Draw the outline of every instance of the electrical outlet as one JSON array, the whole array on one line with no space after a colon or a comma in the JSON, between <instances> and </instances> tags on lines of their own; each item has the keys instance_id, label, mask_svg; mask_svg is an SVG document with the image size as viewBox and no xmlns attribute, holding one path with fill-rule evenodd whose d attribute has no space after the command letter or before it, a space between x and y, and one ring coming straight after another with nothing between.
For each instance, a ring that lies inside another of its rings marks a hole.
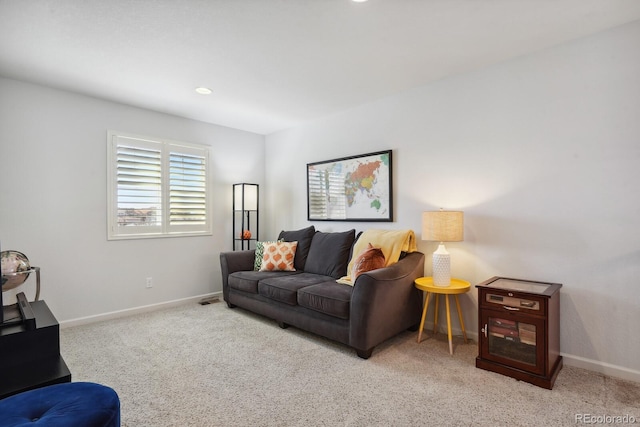
<instances>
[{"instance_id":1,"label":"electrical outlet","mask_svg":"<svg viewBox=\"0 0 640 427\"><path fill-rule=\"evenodd\" d=\"M146 288L150 288L153 287L152 277L147 277L146 280Z\"/></svg>"}]
</instances>

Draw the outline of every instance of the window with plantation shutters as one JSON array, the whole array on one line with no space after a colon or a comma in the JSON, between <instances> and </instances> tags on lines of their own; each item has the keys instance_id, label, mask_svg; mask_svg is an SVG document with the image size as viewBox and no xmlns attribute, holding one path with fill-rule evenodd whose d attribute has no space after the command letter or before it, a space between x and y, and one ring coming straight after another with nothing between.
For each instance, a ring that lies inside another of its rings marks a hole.
<instances>
[{"instance_id":1,"label":"window with plantation shutters","mask_svg":"<svg viewBox=\"0 0 640 427\"><path fill-rule=\"evenodd\" d=\"M209 151L207 146L136 136L110 131L108 135L108 195L108 239L117 239L196 235L211 234L210 203L208 183Z\"/></svg>"}]
</instances>

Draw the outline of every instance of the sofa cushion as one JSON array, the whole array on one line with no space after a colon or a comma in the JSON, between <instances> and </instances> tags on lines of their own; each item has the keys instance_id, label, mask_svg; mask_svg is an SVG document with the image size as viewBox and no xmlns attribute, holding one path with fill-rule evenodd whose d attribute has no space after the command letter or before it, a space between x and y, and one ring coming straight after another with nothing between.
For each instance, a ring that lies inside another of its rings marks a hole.
<instances>
[{"instance_id":1,"label":"sofa cushion","mask_svg":"<svg viewBox=\"0 0 640 427\"><path fill-rule=\"evenodd\" d=\"M330 276L336 279L346 275L346 270L352 245L355 238L355 229L344 232L335 232L329 233L317 232L313 237L307 260L305 267L305 272Z\"/></svg>"},{"instance_id":2,"label":"sofa cushion","mask_svg":"<svg viewBox=\"0 0 640 427\"><path fill-rule=\"evenodd\" d=\"M356 257L353 262L352 269L350 273L351 280L354 282L360 274L373 270L385 267L385 257L381 249L375 247L369 243L367 248L358 255Z\"/></svg>"},{"instance_id":3,"label":"sofa cushion","mask_svg":"<svg viewBox=\"0 0 640 427\"><path fill-rule=\"evenodd\" d=\"M306 287L299 289L297 295L298 297L297 301L300 306L335 317L348 320L350 311L350 303L353 287L346 285L337 283L334 281L330 281Z\"/></svg>"},{"instance_id":4,"label":"sofa cushion","mask_svg":"<svg viewBox=\"0 0 640 427\"><path fill-rule=\"evenodd\" d=\"M228 286L233 289L245 292L256 294L258 293L258 283L261 279L279 277L290 275L295 275L299 272L270 272L248 271L238 271L228 275Z\"/></svg>"},{"instance_id":5,"label":"sofa cushion","mask_svg":"<svg viewBox=\"0 0 640 427\"><path fill-rule=\"evenodd\" d=\"M326 282L329 278L324 276L306 273L301 273L296 275L288 276L271 277L261 280L258 284L258 292L261 296L288 304L293 305L297 305L297 291L302 288L319 283Z\"/></svg>"},{"instance_id":6,"label":"sofa cushion","mask_svg":"<svg viewBox=\"0 0 640 427\"><path fill-rule=\"evenodd\" d=\"M262 264L259 271L295 271L294 264L295 255L298 242L274 242L270 243L264 243Z\"/></svg>"},{"instance_id":7,"label":"sofa cushion","mask_svg":"<svg viewBox=\"0 0 640 427\"><path fill-rule=\"evenodd\" d=\"M298 244L294 261L294 266L296 270L304 270L312 239L316 231L314 225L303 229L292 231L281 231L278 237L278 240L282 240L288 242L293 242L297 240Z\"/></svg>"},{"instance_id":8,"label":"sofa cushion","mask_svg":"<svg viewBox=\"0 0 640 427\"><path fill-rule=\"evenodd\" d=\"M264 253L264 244L267 243L276 243L273 241L258 241L256 242L255 253L254 270L259 271L261 267L263 257Z\"/></svg>"}]
</instances>

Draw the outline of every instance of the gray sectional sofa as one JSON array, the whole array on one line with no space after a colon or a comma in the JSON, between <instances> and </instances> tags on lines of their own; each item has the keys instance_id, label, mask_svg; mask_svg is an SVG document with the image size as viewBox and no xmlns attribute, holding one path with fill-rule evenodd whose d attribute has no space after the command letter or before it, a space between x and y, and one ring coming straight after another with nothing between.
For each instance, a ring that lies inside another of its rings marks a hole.
<instances>
[{"instance_id":1,"label":"gray sectional sofa","mask_svg":"<svg viewBox=\"0 0 640 427\"><path fill-rule=\"evenodd\" d=\"M230 308L239 307L276 320L282 328L293 326L325 337L347 345L355 349L359 357L366 359L370 357L375 346L407 329L416 330L421 317L422 293L414 287L414 280L424 274L424 254L418 252L404 253L399 261L387 267L367 272L358 276L353 286L337 283L336 279L345 276L356 236L354 231L327 233L318 231L312 226L301 230L281 232L278 238L288 242L298 241L294 262L296 271L254 271L255 251L249 250L221 253L220 258L223 284L223 297Z\"/></svg>"}]
</instances>

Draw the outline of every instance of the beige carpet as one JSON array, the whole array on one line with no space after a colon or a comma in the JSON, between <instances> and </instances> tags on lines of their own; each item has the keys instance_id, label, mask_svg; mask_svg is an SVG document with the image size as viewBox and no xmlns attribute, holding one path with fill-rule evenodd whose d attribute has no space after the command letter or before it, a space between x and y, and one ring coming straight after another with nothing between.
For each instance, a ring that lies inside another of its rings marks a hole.
<instances>
[{"instance_id":1,"label":"beige carpet","mask_svg":"<svg viewBox=\"0 0 640 427\"><path fill-rule=\"evenodd\" d=\"M93 381L114 387L121 399L122 425L128 427L159 426L576 426L576 418L630 416L640 423L640 384L618 380L585 370L565 366L551 391L500 375L475 368L476 344L463 344L461 337L456 339L454 356L448 355L448 344L444 335L416 344L416 333L406 332L377 347L369 360L361 360L350 348L292 328L282 330L272 321L239 309L230 310L223 302L203 306L192 304L131 317L64 329L60 332L62 352L75 381Z\"/></svg>"}]
</instances>

